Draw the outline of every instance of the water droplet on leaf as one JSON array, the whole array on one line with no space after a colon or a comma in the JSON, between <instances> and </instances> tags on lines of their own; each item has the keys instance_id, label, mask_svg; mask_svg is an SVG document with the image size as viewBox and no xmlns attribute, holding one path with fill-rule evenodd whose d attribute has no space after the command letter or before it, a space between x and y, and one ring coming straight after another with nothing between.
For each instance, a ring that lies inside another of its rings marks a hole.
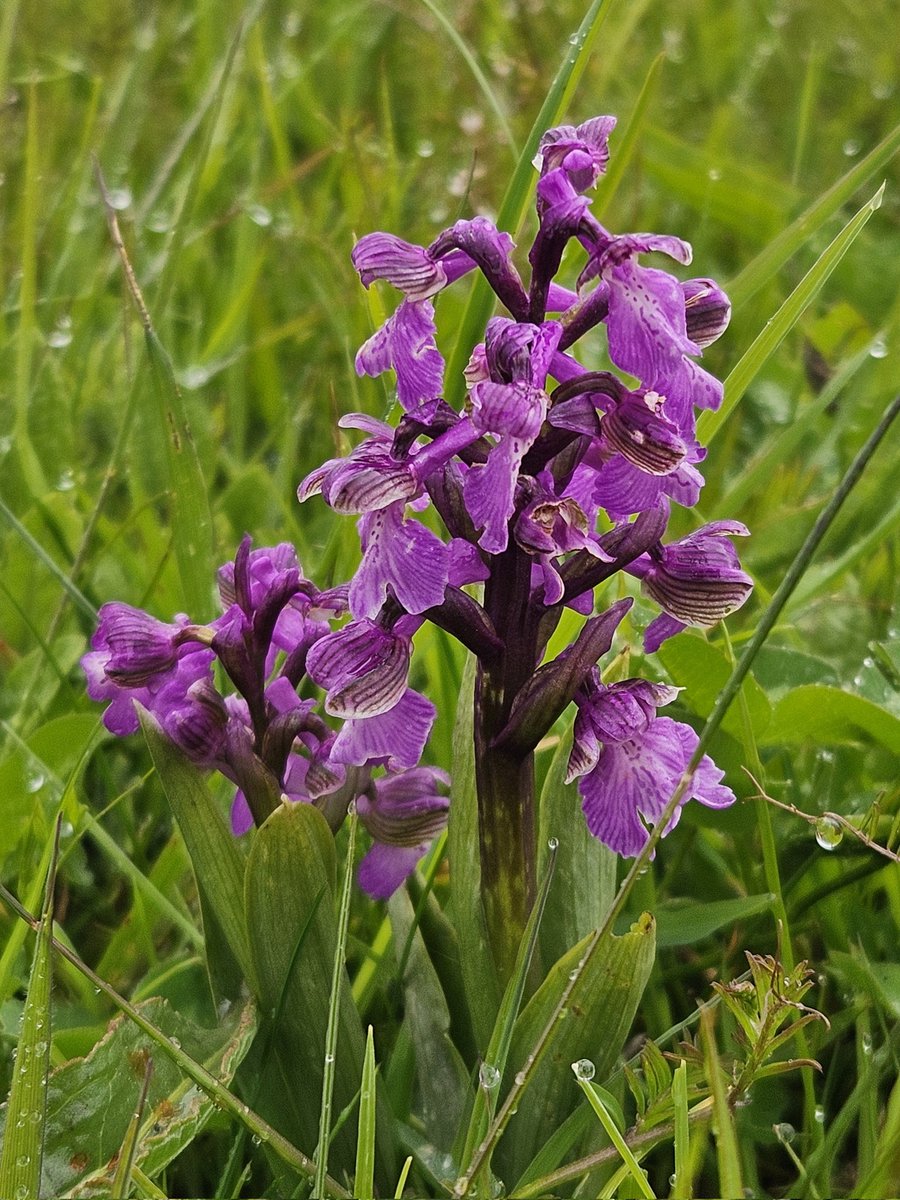
<instances>
[{"instance_id":1,"label":"water droplet on leaf","mask_svg":"<svg viewBox=\"0 0 900 1200\"><path fill-rule=\"evenodd\" d=\"M778 1140L785 1144L793 1141L796 1135L793 1125L787 1122L774 1124L773 1130Z\"/></svg>"},{"instance_id":2,"label":"water droplet on leaf","mask_svg":"<svg viewBox=\"0 0 900 1200\"><path fill-rule=\"evenodd\" d=\"M572 1065L572 1069L577 1079L581 1082L587 1082L593 1079L595 1072L595 1067L593 1062L586 1058L575 1061Z\"/></svg>"},{"instance_id":3,"label":"water droplet on leaf","mask_svg":"<svg viewBox=\"0 0 900 1200\"><path fill-rule=\"evenodd\" d=\"M557 850L559 845L559 840L555 837L550 837L547 844L550 851L553 852Z\"/></svg>"},{"instance_id":4,"label":"water droplet on leaf","mask_svg":"<svg viewBox=\"0 0 900 1200\"><path fill-rule=\"evenodd\" d=\"M493 1065L483 1061L479 1069L479 1079L481 1087L486 1090L491 1091L498 1087L501 1079L500 1071Z\"/></svg>"}]
</instances>

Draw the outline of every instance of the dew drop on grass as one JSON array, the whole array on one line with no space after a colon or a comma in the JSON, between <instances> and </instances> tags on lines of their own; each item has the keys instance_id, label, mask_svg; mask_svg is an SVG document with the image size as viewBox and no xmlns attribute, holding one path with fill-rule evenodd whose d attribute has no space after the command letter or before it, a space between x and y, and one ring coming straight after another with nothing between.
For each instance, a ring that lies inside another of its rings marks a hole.
<instances>
[{"instance_id":1,"label":"dew drop on grass","mask_svg":"<svg viewBox=\"0 0 900 1200\"><path fill-rule=\"evenodd\" d=\"M501 1079L500 1071L494 1065L483 1062L479 1069L479 1079L481 1087L488 1091L491 1091L498 1087Z\"/></svg>"},{"instance_id":2,"label":"dew drop on grass","mask_svg":"<svg viewBox=\"0 0 900 1200\"><path fill-rule=\"evenodd\" d=\"M547 844L550 851L554 852L558 849L559 843L558 839L555 837L550 837Z\"/></svg>"},{"instance_id":3,"label":"dew drop on grass","mask_svg":"<svg viewBox=\"0 0 900 1200\"><path fill-rule=\"evenodd\" d=\"M869 352L870 357L877 359L882 359L886 357L888 353L888 348L885 339L881 337L877 337L873 341L870 347Z\"/></svg>"},{"instance_id":4,"label":"dew drop on grass","mask_svg":"<svg viewBox=\"0 0 900 1200\"><path fill-rule=\"evenodd\" d=\"M585 1057L572 1063L572 1069L577 1079L581 1082L588 1082L593 1079L595 1072L595 1067L593 1062Z\"/></svg>"},{"instance_id":5,"label":"dew drop on grass","mask_svg":"<svg viewBox=\"0 0 900 1200\"><path fill-rule=\"evenodd\" d=\"M35 794L44 786L45 780L44 774L39 771L33 771L28 774L25 781L25 790L30 794Z\"/></svg>"},{"instance_id":6,"label":"dew drop on grass","mask_svg":"<svg viewBox=\"0 0 900 1200\"><path fill-rule=\"evenodd\" d=\"M861 1041L861 1049L864 1055L871 1055L873 1047L873 1043L871 1035L867 1032L862 1034Z\"/></svg>"},{"instance_id":7,"label":"dew drop on grass","mask_svg":"<svg viewBox=\"0 0 900 1200\"><path fill-rule=\"evenodd\" d=\"M843 831L841 825L834 817L827 815L818 819L815 824L815 836L817 844L826 851L832 851L839 846L843 838Z\"/></svg>"},{"instance_id":8,"label":"dew drop on grass","mask_svg":"<svg viewBox=\"0 0 900 1200\"><path fill-rule=\"evenodd\" d=\"M819 1124L824 1124L825 1118L825 1111L823 1105L816 1105L814 1112L815 1121Z\"/></svg>"},{"instance_id":9,"label":"dew drop on grass","mask_svg":"<svg viewBox=\"0 0 900 1200\"><path fill-rule=\"evenodd\" d=\"M792 1142L796 1136L796 1132L793 1126L787 1122L782 1122L774 1125L772 1129L779 1141L786 1144Z\"/></svg>"},{"instance_id":10,"label":"dew drop on grass","mask_svg":"<svg viewBox=\"0 0 900 1200\"><path fill-rule=\"evenodd\" d=\"M132 192L126 187L108 189L107 199L110 207L116 211L122 211L128 208L132 203Z\"/></svg>"},{"instance_id":11,"label":"dew drop on grass","mask_svg":"<svg viewBox=\"0 0 900 1200\"><path fill-rule=\"evenodd\" d=\"M258 204L252 204L247 206L245 211L252 221L259 227L264 228L272 224L273 217L271 212L265 206Z\"/></svg>"}]
</instances>

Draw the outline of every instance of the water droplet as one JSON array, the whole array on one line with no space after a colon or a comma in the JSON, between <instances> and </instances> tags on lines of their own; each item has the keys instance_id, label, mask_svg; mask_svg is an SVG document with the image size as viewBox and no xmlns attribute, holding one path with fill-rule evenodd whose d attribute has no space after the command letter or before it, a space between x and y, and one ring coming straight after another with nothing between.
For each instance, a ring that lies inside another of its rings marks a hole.
<instances>
[{"instance_id":1,"label":"water droplet","mask_svg":"<svg viewBox=\"0 0 900 1200\"><path fill-rule=\"evenodd\" d=\"M5 455L12 449L12 439L11 435L6 435L0 438L0 455Z\"/></svg>"},{"instance_id":2,"label":"water droplet","mask_svg":"<svg viewBox=\"0 0 900 1200\"><path fill-rule=\"evenodd\" d=\"M493 1065L482 1061L479 1070L479 1081L482 1088L488 1091L492 1091L499 1086L501 1078L500 1071Z\"/></svg>"},{"instance_id":3,"label":"water droplet","mask_svg":"<svg viewBox=\"0 0 900 1200\"><path fill-rule=\"evenodd\" d=\"M173 1037L170 1040L170 1044L177 1050L181 1050L181 1043L179 1039Z\"/></svg>"},{"instance_id":4,"label":"water droplet","mask_svg":"<svg viewBox=\"0 0 900 1200\"><path fill-rule=\"evenodd\" d=\"M20 1168L24 1168L30 1165L31 1160L30 1156L26 1154L22 1154L17 1157L16 1162L16 1166Z\"/></svg>"},{"instance_id":5,"label":"water droplet","mask_svg":"<svg viewBox=\"0 0 900 1200\"><path fill-rule=\"evenodd\" d=\"M844 155L848 157L853 157L857 155L861 148L860 142L856 139L850 138L844 142L842 147Z\"/></svg>"},{"instance_id":6,"label":"water droplet","mask_svg":"<svg viewBox=\"0 0 900 1200\"><path fill-rule=\"evenodd\" d=\"M272 214L265 206L258 204L251 204L246 207L245 212L256 225L262 228L265 228L271 225L273 219Z\"/></svg>"},{"instance_id":7,"label":"water droplet","mask_svg":"<svg viewBox=\"0 0 900 1200\"><path fill-rule=\"evenodd\" d=\"M815 1121L820 1124L824 1124L825 1120L825 1111L823 1105L816 1105L814 1112Z\"/></svg>"},{"instance_id":8,"label":"water droplet","mask_svg":"<svg viewBox=\"0 0 900 1200\"><path fill-rule=\"evenodd\" d=\"M577 1079L581 1082L588 1082L593 1079L595 1072L595 1067L593 1062L586 1058L578 1060L572 1064L572 1069Z\"/></svg>"},{"instance_id":9,"label":"water droplet","mask_svg":"<svg viewBox=\"0 0 900 1200\"><path fill-rule=\"evenodd\" d=\"M33 1125L38 1125L43 1123L44 1117L41 1110L32 1110L27 1116L28 1121Z\"/></svg>"},{"instance_id":10,"label":"water droplet","mask_svg":"<svg viewBox=\"0 0 900 1200\"><path fill-rule=\"evenodd\" d=\"M110 207L116 211L122 211L128 208L132 203L132 194L129 188L126 187L110 188L107 195L107 200Z\"/></svg>"},{"instance_id":11,"label":"water droplet","mask_svg":"<svg viewBox=\"0 0 900 1200\"><path fill-rule=\"evenodd\" d=\"M73 335L71 327L71 321L69 317L64 317L59 320L56 328L48 335L47 340L48 346L54 349L61 349L67 347L73 341Z\"/></svg>"},{"instance_id":12,"label":"water droplet","mask_svg":"<svg viewBox=\"0 0 900 1200\"><path fill-rule=\"evenodd\" d=\"M329 1065L334 1063L335 1059L334 1055L328 1052L324 1057L325 1063Z\"/></svg>"},{"instance_id":13,"label":"water droplet","mask_svg":"<svg viewBox=\"0 0 900 1200\"><path fill-rule=\"evenodd\" d=\"M251 1141L254 1146L258 1146L262 1144L262 1138L257 1134L252 1134Z\"/></svg>"},{"instance_id":14,"label":"water droplet","mask_svg":"<svg viewBox=\"0 0 900 1200\"><path fill-rule=\"evenodd\" d=\"M211 372L209 368L201 365L195 365L183 369L178 376L180 384L187 390L194 390L198 389L206 384L210 378Z\"/></svg>"},{"instance_id":15,"label":"water droplet","mask_svg":"<svg viewBox=\"0 0 900 1200\"><path fill-rule=\"evenodd\" d=\"M564 1007L558 1012L557 1016L557 1020L564 1020L568 1015L568 1009Z\"/></svg>"},{"instance_id":16,"label":"water droplet","mask_svg":"<svg viewBox=\"0 0 900 1200\"><path fill-rule=\"evenodd\" d=\"M74 472L70 469L66 469L59 477L55 485L55 489L59 492L67 492L73 490L75 486Z\"/></svg>"},{"instance_id":17,"label":"water droplet","mask_svg":"<svg viewBox=\"0 0 900 1200\"><path fill-rule=\"evenodd\" d=\"M886 357L888 353L888 348L885 339L880 336L874 339L870 347L869 352L870 357L877 359L882 359Z\"/></svg>"},{"instance_id":18,"label":"water droplet","mask_svg":"<svg viewBox=\"0 0 900 1200\"><path fill-rule=\"evenodd\" d=\"M787 1122L776 1123L773 1127L773 1131L778 1140L786 1144L792 1142L796 1136L796 1132L793 1126Z\"/></svg>"},{"instance_id":19,"label":"water droplet","mask_svg":"<svg viewBox=\"0 0 900 1200\"><path fill-rule=\"evenodd\" d=\"M871 1034L864 1032L861 1037L861 1041L860 1041L862 1053L865 1055L871 1055L873 1048L873 1042Z\"/></svg>"},{"instance_id":20,"label":"water droplet","mask_svg":"<svg viewBox=\"0 0 900 1200\"><path fill-rule=\"evenodd\" d=\"M554 852L558 849L559 843L558 839L555 837L550 837L547 844L550 851Z\"/></svg>"},{"instance_id":21,"label":"water droplet","mask_svg":"<svg viewBox=\"0 0 900 1200\"><path fill-rule=\"evenodd\" d=\"M66 838L71 837L74 833L74 827L71 822L63 821L60 825L60 834L61 838Z\"/></svg>"},{"instance_id":22,"label":"water droplet","mask_svg":"<svg viewBox=\"0 0 900 1200\"><path fill-rule=\"evenodd\" d=\"M25 782L25 790L30 794L35 794L43 787L46 781L44 774L38 770L28 773Z\"/></svg>"},{"instance_id":23,"label":"water droplet","mask_svg":"<svg viewBox=\"0 0 900 1200\"><path fill-rule=\"evenodd\" d=\"M32 1195L32 1190L28 1185L22 1184L16 1188L15 1195L15 1200L28 1200Z\"/></svg>"},{"instance_id":24,"label":"water droplet","mask_svg":"<svg viewBox=\"0 0 900 1200\"><path fill-rule=\"evenodd\" d=\"M570 981L574 981L578 978L579 972L578 968L574 968L573 970L569 972L568 977Z\"/></svg>"},{"instance_id":25,"label":"water droplet","mask_svg":"<svg viewBox=\"0 0 900 1200\"><path fill-rule=\"evenodd\" d=\"M417 156L428 159L434 155L435 149L433 142L427 139L423 139L419 143L416 149Z\"/></svg>"},{"instance_id":26,"label":"water droplet","mask_svg":"<svg viewBox=\"0 0 900 1200\"><path fill-rule=\"evenodd\" d=\"M872 83L870 88L873 98L880 100L888 99L893 94L894 88L894 84L889 80L885 79L883 80L878 80Z\"/></svg>"},{"instance_id":27,"label":"water droplet","mask_svg":"<svg viewBox=\"0 0 900 1200\"><path fill-rule=\"evenodd\" d=\"M708 178L713 182L718 182L721 178L721 171L716 168L710 168L708 172Z\"/></svg>"},{"instance_id":28,"label":"water droplet","mask_svg":"<svg viewBox=\"0 0 900 1200\"><path fill-rule=\"evenodd\" d=\"M839 846L843 838L843 831L841 825L833 816L825 815L817 820L815 824L815 836L817 844L824 850L831 851Z\"/></svg>"},{"instance_id":29,"label":"water droplet","mask_svg":"<svg viewBox=\"0 0 900 1200\"><path fill-rule=\"evenodd\" d=\"M526 1072L524 1070L518 1071L515 1076L515 1083L517 1087L523 1087L525 1084L527 1079Z\"/></svg>"}]
</instances>

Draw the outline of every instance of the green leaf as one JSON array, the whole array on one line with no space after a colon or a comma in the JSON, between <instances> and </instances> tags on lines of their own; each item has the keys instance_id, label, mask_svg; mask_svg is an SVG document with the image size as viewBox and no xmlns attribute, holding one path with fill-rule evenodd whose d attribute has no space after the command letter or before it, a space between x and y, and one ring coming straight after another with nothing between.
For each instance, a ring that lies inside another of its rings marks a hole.
<instances>
[{"instance_id":1,"label":"green leaf","mask_svg":"<svg viewBox=\"0 0 900 1200\"><path fill-rule=\"evenodd\" d=\"M707 1078L710 1084L712 1096L715 1141L719 1176L719 1193L724 1197L740 1197L744 1195L739 1148L733 1113L729 1105L726 1084L716 1045L713 1010L705 1006L701 1011L701 1031Z\"/></svg>"},{"instance_id":2,"label":"green leaf","mask_svg":"<svg viewBox=\"0 0 900 1200\"><path fill-rule=\"evenodd\" d=\"M832 744L853 742L864 733L894 753L900 752L900 718L869 700L838 688L821 684L809 684L793 689L774 705L771 725L760 740L764 744L802 743L808 741Z\"/></svg>"},{"instance_id":3,"label":"green leaf","mask_svg":"<svg viewBox=\"0 0 900 1200\"><path fill-rule=\"evenodd\" d=\"M775 898L771 892L737 899L705 902L690 898L674 899L664 902L654 912L657 924L657 947L662 948L697 944L719 929L769 910Z\"/></svg>"},{"instance_id":4,"label":"green leaf","mask_svg":"<svg viewBox=\"0 0 900 1200\"><path fill-rule=\"evenodd\" d=\"M722 405L717 412L707 411L697 420L697 436L705 446L711 442L760 370L821 289L872 215L880 206L884 189L884 184L847 223L768 322L725 380L725 395Z\"/></svg>"},{"instance_id":5,"label":"green leaf","mask_svg":"<svg viewBox=\"0 0 900 1200\"><path fill-rule=\"evenodd\" d=\"M441 983L419 927L413 928L415 914L406 889L399 889L389 901L388 907L398 952L411 940L402 979L404 1002L404 1022L415 1050L415 1068L420 1106L417 1112L432 1144L444 1153L450 1151L464 1113L469 1091L469 1074L450 1036L451 1015Z\"/></svg>"},{"instance_id":6,"label":"green leaf","mask_svg":"<svg viewBox=\"0 0 900 1200\"><path fill-rule=\"evenodd\" d=\"M212 926L221 932L228 950L253 990L257 990L244 913L244 860L218 804L209 792L202 774L165 736L152 716L144 710L139 710L141 725L155 766L184 839L198 883L205 928ZM215 961L212 948L217 942L208 936L207 951L212 977L232 977L228 962Z\"/></svg>"},{"instance_id":7,"label":"green leaf","mask_svg":"<svg viewBox=\"0 0 900 1200\"><path fill-rule=\"evenodd\" d=\"M572 947L594 929L601 926L611 906L616 882L617 856L589 832L581 810L581 801L576 782L565 784L565 773L572 742L572 724L570 720L551 761L541 793L538 820L538 874L545 870L550 837L557 840L553 903L549 905L541 923L540 940L543 962L548 965L554 962L562 951Z\"/></svg>"},{"instance_id":8,"label":"green leaf","mask_svg":"<svg viewBox=\"0 0 900 1200\"><path fill-rule=\"evenodd\" d=\"M376 1117L376 1070L373 1031L371 1024L367 1031L365 1054L361 1082L357 1150L353 1194L359 1200L374 1200L374 1173Z\"/></svg>"},{"instance_id":9,"label":"green leaf","mask_svg":"<svg viewBox=\"0 0 900 1200\"><path fill-rule=\"evenodd\" d=\"M50 1060L53 905L58 845L58 824L45 889L45 896L12 1074L12 1083L6 1111L6 1123L0 1160L0 1195L22 1200L38 1200L47 1134L46 1112L47 1102L47 1079Z\"/></svg>"},{"instance_id":10,"label":"green leaf","mask_svg":"<svg viewBox=\"0 0 900 1200\"><path fill-rule=\"evenodd\" d=\"M245 896L247 926L261 1009L266 1018L263 1031L273 1039L273 1052L261 1069L258 1107L262 1115L309 1155L317 1145L328 1013L324 999L329 993L338 934L334 908L335 870L334 838L323 816L312 804L281 805L256 833L247 864ZM357 1094L364 1058L364 1038L344 969L340 974L337 1051L335 1057L334 1102L339 1111L351 1104ZM337 1130L330 1146L330 1158L337 1177L354 1170L357 1130L353 1119ZM385 1147L390 1131L387 1121L380 1121L378 1145L382 1160L389 1155Z\"/></svg>"},{"instance_id":11,"label":"green leaf","mask_svg":"<svg viewBox=\"0 0 900 1200\"><path fill-rule=\"evenodd\" d=\"M148 1095L149 1112L139 1132L134 1161L146 1176L157 1176L201 1130L215 1109L212 1099L186 1078L174 1061L159 1053L146 1033L125 1017L117 1017L86 1058L73 1060L52 1072L48 1082L45 1147L40 1195L86 1197L111 1191L117 1160L138 1097L148 1057L153 1057L154 1069ZM205 1030L178 1014L160 997L136 1006L139 1012L227 1085L251 1044L255 1030L254 1005L248 1004L221 1027ZM3 1194L13 1196L17 1193L4 1189Z\"/></svg>"},{"instance_id":12,"label":"green leaf","mask_svg":"<svg viewBox=\"0 0 900 1200\"><path fill-rule=\"evenodd\" d=\"M609 1111L601 1094L602 1090L580 1075L575 1063L573 1067L578 1084L582 1089L608 1137L618 1152L629 1174L634 1181L641 1196L649 1200L655 1200L655 1194L649 1184L647 1178Z\"/></svg>"},{"instance_id":13,"label":"green leaf","mask_svg":"<svg viewBox=\"0 0 900 1200\"><path fill-rule=\"evenodd\" d=\"M458 937L461 969L476 1042L481 1047L487 1047L500 1003L499 984L487 940L485 918L481 894L480 860L476 849L479 844L478 810L475 777L473 719L476 659L469 655L465 669L453 739L452 782L448 837L453 924Z\"/></svg>"},{"instance_id":14,"label":"green leaf","mask_svg":"<svg viewBox=\"0 0 900 1200\"><path fill-rule=\"evenodd\" d=\"M585 964L572 990L562 1018L557 1020L547 1048L519 1102L517 1114L497 1148L495 1159L502 1178L517 1178L575 1104L578 1094L572 1076L571 1063L582 1058L593 1062L598 1081L606 1080L622 1050L655 957L655 928L653 919L645 915L625 936L602 938ZM524 1068L526 1060L554 1013L575 969L579 967L589 939L584 939L559 958L516 1022L507 1070L512 1075Z\"/></svg>"},{"instance_id":15,"label":"green leaf","mask_svg":"<svg viewBox=\"0 0 900 1200\"><path fill-rule=\"evenodd\" d=\"M706 640L702 635L691 630L687 630L666 642L659 648L658 655L673 682L684 689L682 700L699 716L708 717L732 671L731 664L722 649ZM770 724L771 712L766 695L750 675L741 686L747 701L753 729L758 737ZM738 708L728 711L722 723L725 730L739 737L742 732L741 718Z\"/></svg>"}]
</instances>

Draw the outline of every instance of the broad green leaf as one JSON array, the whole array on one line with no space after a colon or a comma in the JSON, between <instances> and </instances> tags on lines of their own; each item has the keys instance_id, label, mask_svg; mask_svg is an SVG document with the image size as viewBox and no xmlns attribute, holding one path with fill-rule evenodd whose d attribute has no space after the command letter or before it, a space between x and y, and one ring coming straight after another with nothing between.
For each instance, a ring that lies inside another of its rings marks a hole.
<instances>
[{"instance_id":1,"label":"broad green leaf","mask_svg":"<svg viewBox=\"0 0 900 1200\"><path fill-rule=\"evenodd\" d=\"M153 1058L154 1066L148 1097L148 1114L139 1132L134 1163L149 1177L157 1176L180 1151L196 1137L214 1111L213 1100L184 1077L176 1063L160 1053L146 1033L125 1017L117 1017L87 1057L73 1060L52 1072L48 1080L44 1161L41 1177L41 1195L87 1197L110 1192L115 1174L116 1162L138 1097L148 1056ZM205 1030L177 1014L163 999L155 998L139 1005L137 1010L183 1050L227 1084L249 1048L255 1029L255 1009L250 1003L219 1027Z\"/></svg>"},{"instance_id":2,"label":"broad green leaf","mask_svg":"<svg viewBox=\"0 0 900 1200\"><path fill-rule=\"evenodd\" d=\"M256 833L247 864L245 900L247 925L261 1009L266 1018L261 1041L273 1038L273 1051L261 1069L258 1105L261 1114L310 1156L318 1139L329 995L338 928L334 910L335 866L334 838L322 814L309 803L281 805ZM335 1060L334 1103L340 1112L357 1096L364 1058L364 1039L345 970L341 973L338 1039ZM337 1130L329 1148L333 1175L339 1177L354 1170L357 1133L353 1118ZM390 1173L389 1124L384 1119L379 1122L377 1143L383 1171Z\"/></svg>"},{"instance_id":3,"label":"broad green leaf","mask_svg":"<svg viewBox=\"0 0 900 1200\"><path fill-rule=\"evenodd\" d=\"M558 958L561 952L572 947L594 929L601 926L609 910L615 892L617 857L588 831L576 782L565 784L565 774L572 741L571 720L548 768L540 799L538 819L538 873L544 873L549 840L554 837L558 843L551 901L541 922L540 941L543 962L548 966Z\"/></svg>"},{"instance_id":4,"label":"broad green leaf","mask_svg":"<svg viewBox=\"0 0 900 1200\"><path fill-rule=\"evenodd\" d=\"M399 953L412 937L401 982L404 998L404 1021L415 1049L415 1068L420 1106L417 1113L428 1132L429 1141L444 1153L450 1150L462 1119L469 1093L469 1074L450 1036L451 1015L441 983L419 927L413 928L415 914L406 889L399 889L389 901L388 908L394 933L394 944Z\"/></svg>"},{"instance_id":5,"label":"broad green leaf","mask_svg":"<svg viewBox=\"0 0 900 1200\"><path fill-rule=\"evenodd\" d=\"M233 971L225 953L216 954L216 947L232 956L252 990L256 990L254 963L248 942L243 899L245 862L218 804L212 796L201 773L165 736L152 716L141 709L141 725L155 766L185 842L197 880L207 938L207 955L212 979L234 984Z\"/></svg>"},{"instance_id":6,"label":"broad green leaf","mask_svg":"<svg viewBox=\"0 0 900 1200\"><path fill-rule=\"evenodd\" d=\"M673 682L684 689L683 700L699 716L707 718L732 671L731 664L722 649L706 640L702 635L687 630L666 642L659 648L658 655ZM770 724L771 710L765 694L751 675L742 685L747 702L754 732L759 737ZM725 730L737 736L742 734L741 717L736 705L727 714L722 723Z\"/></svg>"},{"instance_id":7,"label":"broad green leaf","mask_svg":"<svg viewBox=\"0 0 900 1200\"><path fill-rule=\"evenodd\" d=\"M800 685L815 683L822 684L837 684L838 678L833 662L791 647L766 645L760 651L755 661L754 676L771 700Z\"/></svg>"},{"instance_id":8,"label":"broad green leaf","mask_svg":"<svg viewBox=\"0 0 900 1200\"><path fill-rule=\"evenodd\" d=\"M473 728L473 704L476 661L471 655L467 662L461 691L453 742L452 783L448 837L453 924L457 933L464 984L476 1040L479 1047L487 1047L500 1003L499 985L487 940L484 911L481 896L480 864L477 849L479 842L478 815L475 775Z\"/></svg>"},{"instance_id":9,"label":"broad green leaf","mask_svg":"<svg viewBox=\"0 0 900 1200\"><path fill-rule=\"evenodd\" d=\"M58 826L45 887L45 897L12 1072L12 1083L8 1102L0 1163L0 1194L20 1200L38 1200L47 1135L47 1079L50 1063L53 908L58 842Z\"/></svg>"},{"instance_id":10,"label":"broad green leaf","mask_svg":"<svg viewBox=\"0 0 900 1200\"><path fill-rule=\"evenodd\" d=\"M725 380L725 395L721 406L717 412L707 411L697 420L697 436L704 445L708 445L725 422L763 366L821 289L875 211L880 207L884 189L884 184L847 223L764 327Z\"/></svg>"},{"instance_id":11,"label":"broad green leaf","mask_svg":"<svg viewBox=\"0 0 900 1200\"><path fill-rule=\"evenodd\" d=\"M900 718L869 700L836 687L820 684L808 684L792 689L774 705L771 724L760 739L764 745L805 742L844 743L858 740L861 734L866 734L894 753L900 753Z\"/></svg>"},{"instance_id":12,"label":"broad green leaf","mask_svg":"<svg viewBox=\"0 0 900 1200\"><path fill-rule=\"evenodd\" d=\"M522 1094L518 1109L493 1157L502 1178L516 1179L576 1104L578 1095L570 1064L582 1058L593 1062L598 1082L607 1078L621 1052L653 964L655 953L655 929L653 919L645 915L625 936L602 938L574 985L562 1018L556 1022L554 1032L528 1088ZM523 1068L530 1052L550 1020L570 979L570 973L578 968L589 939L585 939L559 958L517 1021L507 1066L510 1077Z\"/></svg>"}]
</instances>

